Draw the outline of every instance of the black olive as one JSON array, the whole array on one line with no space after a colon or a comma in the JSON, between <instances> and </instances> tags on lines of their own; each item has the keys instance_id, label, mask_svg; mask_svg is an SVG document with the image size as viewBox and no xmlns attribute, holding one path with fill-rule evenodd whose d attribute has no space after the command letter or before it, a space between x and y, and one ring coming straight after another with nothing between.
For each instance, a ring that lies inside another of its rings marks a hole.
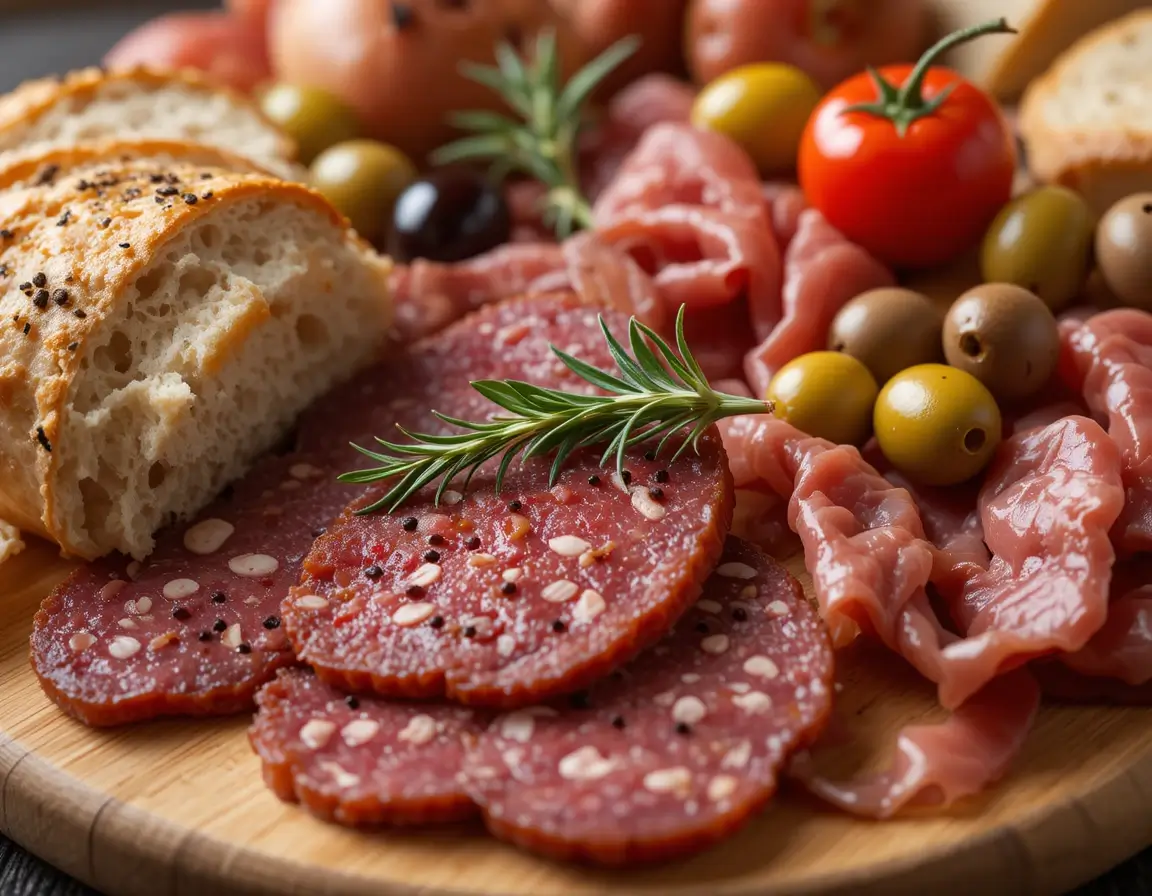
<instances>
[{"instance_id":1,"label":"black olive","mask_svg":"<svg viewBox=\"0 0 1152 896\"><path fill-rule=\"evenodd\" d=\"M455 262L473 257L507 242L511 231L511 217L501 190L481 174L462 168L446 168L415 181L400 195L394 207L392 229L389 242L389 252L397 261L406 262L419 257L440 262Z\"/></svg>"}]
</instances>

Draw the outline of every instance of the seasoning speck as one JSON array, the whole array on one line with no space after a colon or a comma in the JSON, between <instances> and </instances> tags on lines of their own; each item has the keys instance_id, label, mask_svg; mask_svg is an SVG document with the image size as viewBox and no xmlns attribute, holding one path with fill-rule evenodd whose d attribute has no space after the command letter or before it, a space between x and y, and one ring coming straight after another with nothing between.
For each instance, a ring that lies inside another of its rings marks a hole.
<instances>
[{"instance_id":1,"label":"seasoning speck","mask_svg":"<svg viewBox=\"0 0 1152 896\"><path fill-rule=\"evenodd\" d=\"M423 555L424 560L430 563L437 563L440 559L440 553L434 550L428 550Z\"/></svg>"},{"instance_id":2,"label":"seasoning speck","mask_svg":"<svg viewBox=\"0 0 1152 896\"><path fill-rule=\"evenodd\" d=\"M733 608L732 615L735 620L741 622L746 621L748 617L745 609L740 607Z\"/></svg>"},{"instance_id":3,"label":"seasoning speck","mask_svg":"<svg viewBox=\"0 0 1152 896\"><path fill-rule=\"evenodd\" d=\"M191 618L191 612L183 607L177 607L173 609L172 615L174 619L181 621L186 621Z\"/></svg>"},{"instance_id":4,"label":"seasoning speck","mask_svg":"<svg viewBox=\"0 0 1152 896\"><path fill-rule=\"evenodd\" d=\"M444 537L438 533L434 533L428 537L428 543L433 546L443 545L445 541Z\"/></svg>"},{"instance_id":5,"label":"seasoning speck","mask_svg":"<svg viewBox=\"0 0 1152 896\"><path fill-rule=\"evenodd\" d=\"M621 730L625 728L625 719L621 716L617 716L613 718L611 723L613 727Z\"/></svg>"},{"instance_id":6,"label":"seasoning speck","mask_svg":"<svg viewBox=\"0 0 1152 896\"><path fill-rule=\"evenodd\" d=\"M36 307L41 309L46 308L50 298L50 295L47 289L42 289L37 290L33 299L33 302Z\"/></svg>"},{"instance_id":7,"label":"seasoning speck","mask_svg":"<svg viewBox=\"0 0 1152 896\"><path fill-rule=\"evenodd\" d=\"M264 620L263 625L266 630L274 630L279 628L281 624L281 619L277 616L270 616Z\"/></svg>"},{"instance_id":8,"label":"seasoning speck","mask_svg":"<svg viewBox=\"0 0 1152 896\"><path fill-rule=\"evenodd\" d=\"M601 480L598 475L592 474L594 475L589 476L587 481L589 485L594 486L598 486L601 484Z\"/></svg>"},{"instance_id":9,"label":"seasoning speck","mask_svg":"<svg viewBox=\"0 0 1152 896\"><path fill-rule=\"evenodd\" d=\"M77 342L71 342L67 347L68 351L74 352L78 349L79 343Z\"/></svg>"},{"instance_id":10,"label":"seasoning speck","mask_svg":"<svg viewBox=\"0 0 1152 896\"><path fill-rule=\"evenodd\" d=\"M424 589L418 585L409 585L406 590L406 594L411 597L416 597L424 594Z\"/></svg>"},{"instance_id":11,"label":"seasoning speck","mask_svg":"<svg viewBox=\"0 0 1152 896\"><path fill-rule=\"evenodd\" d=\"M70 298L69 290L62 288L58 288L52 292L52 300L59 306L63 306L67 304Z\"/></svg>"},{"instance_id":12,"label":"seasoning speck","mask_svg":"<svg viewBox=\"0 0 1152 896\"><path fill-rule=\"evenodd\" d=\"M415 18L414 13L411 7L408 3L397 0L393 0L391 7L391 16L394 27L398 32L406 30L414 24Z\"/></svg>"},{"instance_id":13,"label":"seasoning speck","mask_svg":"<svg viewBox=\"0 0 1152 896\"><path fill-rule=\"evenodd\" d=\"M566 624L562 620L558 619L552 623L552 629L554 632L561 633L565 632L567 628Z\"/></svg>"},{"instance_id":14,"label":"seasoning speck","mask_svg":"<svg viewBox=\"0 0 1152 896\"><path fill-rule=\"evenodd\" d=\"M195 205L198 201L198 197L193 193L188 192L183 194L182 198L185 203L189 205Z\"/></svg>"},{"instance_id":15,"label":"seasoning speck","mask_svg":"<svg viewBox=\"0 0 1152 896\"><path fill-rule=\"evenodd\" d=\"M74 316L79 319L85 319L87 315L85 311L81 309L76 309L72 312Z\"/></svg>"},{"instance_id":16,"label":"seasoning speck","mask_svg":"<svg viewBox=\"0 0 1152 896\"><path fill-rule=\"evenodd\" d=\"M101 228L106 228L110 225L112 220L111 217L104 217L100 222Z\"/></svg>"},{"instance_id":17,"label":"seasoning speck","mask_svg":"<svg viewBox=\"0 0 1152 896\"><path fill-rule=\"evenodd\" d=\"M649 488L649 496L655 500L661 500L664 498L664 494L663 490L657 487Z\"/></svg>"},{"instance_id":18,"label":"seasoning speck","mask_svg":"<svg viewBox=\"0 0 1152 896\"><path fill-rule=\"evenodd\" d=\"M523 506L521 502L517 500L512 500L508 506L509 510L513 512L517 512L521 510Z\"/></svg>"},{"instance_id":19,"label":"seasoning speck","mask_svg":"<svg viewBox=\"0 0 1152 896\"><path fill-rule=\"evenodd\" d=\"M475 536L470 536L464 543L465 547L470 550L474 550L479 548L481 544L479 537Z\"/></svg>"},{"instance_id":20,"label":"seasoning speck","mask_svg":"<svg viewBox=\"0 0 1152 896\"><path fill-rule=\"evenodd\" d=\"M217 619L213 626L213 630L217 632L224 632L228 627L227 623L221 619Z\"/></svg>"},{"instance_id":21,"label":"seasoning speck","mask_svg":"<svg viewBox=\"0 0 1152 896\"><path fill-rule=\"evenodd\" d=\"M32 279L32 285L36 287L42 287L46 286L47 278L44 272L37 272Z\"/></svg>"},{"instance_id":22,"label":"seasoning speck","mask_svg":"<svg viewBox=\"0 0 1152 896\"><path fill-rule=\"evenodd\" d=\"M412 532L416 530L418 526L418 520L414 517L405 517L402 522L402 526L405 531Z\"/></svg>"},{"instance_id":23,"label":"seasoning speck","mask_svg":"<svg viewBox=\"0 0 1152 896\"><path fill-rule=\"evenodd\" d=\"M61 227L65 226L70 222L72 214L69 209L65 209L56 221L56 226Z\"/></svg>"},{"instance_id":24,"label":"seasoning speck","mask_svg":"<svg viewBox=\"0 0 1152 896\"><path fill-rule=\"evenodd\" d=\"M349 695L345 697L345 702L349 709L356 710L360 709L360 701L355 695Z\"/></svg>"},{"instance_id":25,"label":"seasoning speck","mask_svg":"<svg viewBox=\"0 0 1152 896\"><path fill-rule=\"evenodd\" d=\"M371 579L380 578L383 574L383 570L378 564L374 564L367 567L364 571L365 576Z\"/></svg>"},{"instance_id":26,"label":"seasoning speck","mask_svg":"<svg viewBox=\"0 0 1152 896\"><path fill-rule=\"evenodd\" d=\"M632 475L630 471L624 470L621 478L625 485L629 485L632 480Z\"/></svg>"},{"instance_id":27,"label":"seasoning speck","mask_svg":"<svg viewBox=\"0 0 1152 896\"><path fill-rule=\"evenodd\" d=\"M118 244L119 248L127 250L127 249L131 248L131 244L128 242L122 242Z\"/></svg>"},{"instance_id":28,"label":"seasoning speck","mask_svg":"<svg viewBox=\"0 0 1152 896\"><path fill-rule=\"evenodd\" d=\"M681 722L676 724L675 729L676 733L683 735L687 735L691 733L691 726L685 723Z\"/></svg>"},{"instance_id":29,"label":"seasoning speck","mask_svg":"<svg viewBox=\"0 0 1152 896\"><path fill-rule=\"evenodd\" d=\"M7 228L2 228L4 229L0 229L0 238L7 240L13 239L14 235L13 231Z\"/></svg>"},{"instance_id":30,"label":"seasoning speck","mask_svg":"<svg viewBox=\"0 0 1152 896\"><path fill-rule=\"evenodd\" d=\"M226 600L226 595L221 591L216 591L212 593L211 598L212 603L217 604L223 604Z\"/></svg>"},{"instance_id":31,"label":"seasoning speck","mask_svg":"<svg viewBox=\"0 0 1152 896\"><path fill-rule=\"evenodd\" d=\"M212 640L213 636L211 632L207 631L202 631L198 636L198 640L202 642L207 642Z\"/></svg>"},{"instance_id":32,"label":"seasoning speck","mask_svg":"<svg viewBox=\"0 0 1152 896\"><path fill-rule=\"evenodd\" d=\"M432 617L429 623L433 628L438 629L443 627L445 623L445 619L441 616L437 615Z\"/></svg>"},{"instance_id":33,"label":"seasoning speck","mask_svg":"<svg viewBox=\"0 0 1152 896\"><path fill-rule=\"evenodd\" d=\"M507 581L502 584L500 589L503 594L510 595L516 593L517 587L515 583L510 581Z\"/></svg>"},{"instance_id":34,"label":"seasoning speck","mask_svg":"<svg viewBox=\"0 0 1152 896\"><path fill-rule=\"evenodd\" d=\"M245 655L252 653L252 649L247 643L241 643L236 649L238 653Z\"/></svg>"},{"instance_id":35,"label":"seasoning speck","mask_svg":"<svg viewBox=\"0 0 1152 896\"><path fill-rule=\"evenodd\" d=\"M703 621L699 621L695 626L696 630L701 633L709 633L709 627L707 623Z\"/></svg>"},{"instance_id":36,"label":"seasoning speck","mask_svg":"<svg viewBox=\"0 0 1152 896\"><path fill-rule=\"evenodd\" d=\"M476 636L477 632L477 627L470 625L463 628L463 633L464 637L468 638L472 638Z\"/></svg>"},{"instance_id":37,"label":"seasoning speck","mask_svg":"<svg viewBox=\"0 0 1152 896\"><path fill-rule=\"evenodd\" d=\"M36 429L36 437L39 444L46 452L51 453L52 447L50 442L42 426L38 426Z\"/></svg>"},{"instance_id":38,"label":"seasoning speck","mask_svg":"<svg viewBox=\"0 0 1152 896\"><path fill-rule=\"evenodd\" d=\"M669 471L661 469L657 471L654 476L656 482L661 483L665 483L669 481Z\"/></svg>"}]
</instances>

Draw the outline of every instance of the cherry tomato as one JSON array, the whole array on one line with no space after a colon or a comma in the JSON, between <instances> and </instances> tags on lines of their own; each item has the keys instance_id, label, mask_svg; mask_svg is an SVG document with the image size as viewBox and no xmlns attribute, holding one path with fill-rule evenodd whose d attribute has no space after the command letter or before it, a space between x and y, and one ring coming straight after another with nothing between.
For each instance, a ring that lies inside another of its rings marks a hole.
<instances>
[{"instance_id":1,"label":"cherry tomato","mask_svg":"<svg viewBox=\"0 0 1152 896\"><path fill-rule=\"evenodd\" d=\"M1006 120L994 99L954 72L931 64L941 53L958 44L986 34L1011 32L1003 19L951 34L926 52L916 66L888 66L850 78L829 93L810 117L801 142L797 173L807 201L848 238L891 266L906 268L930 267L952 260L977 243L999 210L1010 199L1016 164L1016 144Z\"/></svg>"}]
</instances>

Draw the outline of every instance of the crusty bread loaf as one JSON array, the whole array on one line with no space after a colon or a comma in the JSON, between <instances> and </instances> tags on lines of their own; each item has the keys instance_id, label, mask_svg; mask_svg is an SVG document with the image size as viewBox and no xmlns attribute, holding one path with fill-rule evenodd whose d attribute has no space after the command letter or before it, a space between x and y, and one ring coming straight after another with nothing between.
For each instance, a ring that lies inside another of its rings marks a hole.
<instances>
[{"instance_id":1,"label":"crusty bread loaf","mask_svg":"<svg viewBox=\"0 0 1152 896\"><path fill-rule=\"evenodd\" d=\"M0 152L21 149L32 154L55 148L106 140L182 140L214 146L248 157L281 176L301 180L301 169L293 163L295 148L288 136L263 116L256 104L249 98L191 71L163 72L144 69L111 72L90 67L59 78L47 78L25 83L0 99Z\"/></svg>"},{"instance_id":2,"label":"crusty bread loaf","mask_svg":"<svg viewBox=\"0 0 1152 896\"><path fill-rule=\"evenodd\" d=\"M69 554L89 559L115 549L142 558L153 545L153 532L171 520L193 513L279 439L306 404L372 357L389 325L388 264L354 236L323 198L303 186L264 176L180 164L163 169L138 162L76 170L51 182L0 192L0 518L56 541Z\"/></svg>"},{"instance_id":3,"label":"crusty bread loaf","mask_svg":"<svg viewBox=\"0 0 1152 896\"><path fill-rule=\"evenodd\" d=\"M19 150L0 153L0 190L15 187L45 184L66 176L77 169L104 166L121 166L127 163L148 163L163 172L173 165L200 166L276 176L275 172L249 158L218 148L186 141L141 139L137 140L105 140L33 151Z\"/></svg>"},{"instance_id":4,"label":"crusty bread loaf","mask_svg":"<svg viewBox=\"0 0 1152 896\"><path fill-rule=\"evenodd\" d=\"M1015 37L984 38L959 45L947 55L946 62L1002 100L1016 101L1030 81L1041 75L1064 50L1089 31L1134 10L1152 5L1152 0L929 0L941 34L1004 16L1018 32Z\"/></svg>"},{"instance_id":5,"label":"crusty bread loaf","mask_svg":"<svg viewBox=\"0 0 1152 896\"><path fill-rule=\"evenodd\" d=\"M1064 184L1082 193L1096 212L1101 212L1118 199L1137 191L1152 190L1152 8L1130 14L1093 32L1072 46L1043 77L1033 83L1025 93L1020 112L1020 130L1027 147L1029 166L1039 180Z\"/></svg>"}]
</instances>

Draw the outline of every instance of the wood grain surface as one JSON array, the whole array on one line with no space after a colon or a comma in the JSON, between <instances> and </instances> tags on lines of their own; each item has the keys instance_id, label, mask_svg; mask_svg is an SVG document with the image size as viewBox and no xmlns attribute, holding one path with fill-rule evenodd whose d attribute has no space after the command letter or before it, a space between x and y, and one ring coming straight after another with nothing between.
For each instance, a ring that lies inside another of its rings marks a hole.
<instances>
[{"instance_id":1,"label":"wood grain surface","mask_svg":"<svg viewBox=\"0 0 1152 896\"><path fill-rule=\"evenodd\" d=\"M873 824L827 810L788 789L748 828L716 849L685 862L640 872L613 874L542 862L496 842L472 825L422 832L357 833L318 823L296 808L279 803L261 784L258 764L245 741L246 719L154 723L111 732L93 731L66 718L44 697L28 666L27 639L35 605L68 568L44 545L35 545L0 574L0 829L50 862L108 894L240 893L418 894L422 896L604 894L830 894L970 893L980 888L1012 894L1057 894L1088 881L1152 842L1152 710L1102 708L1046 708L1011 775L1001 785L953 811ZM862 648L843 655L839 713L856 749L844 766L882 761L900 724L939 716L931 690L888 654Z\"/></svg>"}]
</instances>

